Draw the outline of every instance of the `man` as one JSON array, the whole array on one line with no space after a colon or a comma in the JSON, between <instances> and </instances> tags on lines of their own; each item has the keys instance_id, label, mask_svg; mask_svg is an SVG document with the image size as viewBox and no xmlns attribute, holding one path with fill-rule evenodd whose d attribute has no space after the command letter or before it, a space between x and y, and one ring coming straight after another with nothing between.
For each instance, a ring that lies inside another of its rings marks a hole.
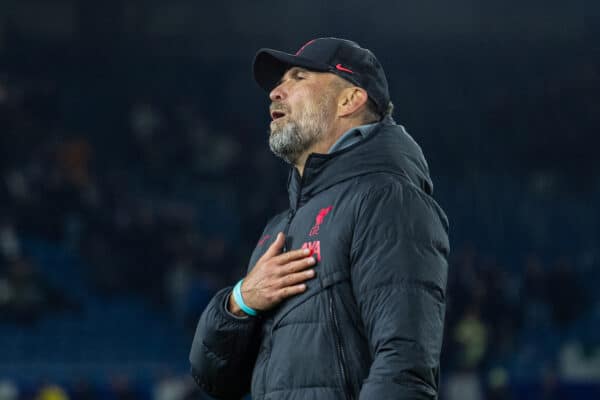
<instances>
[{"instance_id":1,"label":"man","mask_svg":"<svg viewBox=\"0 0 600 400\"><path fill-rule=\"evenodd\" d=\"M432 198L432 185L423 153L410 136L392 120L387 81L382 67L372 53L351 41L333 38L311 40L292 55L269 49L259 50L254 62L254 77L260 86L270 92L272 118L269 141L271 150L293 166L288 187L291 208L270 220L250 259L247 276L233 288L225 288L216 295L201 316L190 354L193 377L206 392L220 399L238 399L250 390L254 399L355 399L368 400L437 398L449 246L447 236L448 220Z\"/></svg>"}]
</instances>

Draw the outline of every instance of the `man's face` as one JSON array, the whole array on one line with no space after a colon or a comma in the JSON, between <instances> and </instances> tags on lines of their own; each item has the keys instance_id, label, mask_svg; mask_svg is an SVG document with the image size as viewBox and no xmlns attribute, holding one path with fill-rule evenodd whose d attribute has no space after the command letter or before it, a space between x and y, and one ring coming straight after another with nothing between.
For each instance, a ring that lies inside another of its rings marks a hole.
<instances>
[{"instance_id":1,"label":"man's face","mask_svg":"<svg viewBox=\"0 0 600 400\"><path fill-rule=\"evenodd\" d=\"M279 85L271 91L270 96L272 103L270 109L271 118L269 144L272 152L290 164L295 164L299 157L307 151L325 135L330 130L335 118L337 94L334 83L335 75L310 71L302 68L294 67L286 72L282 78Z\"/></svg>"}]
</instances>

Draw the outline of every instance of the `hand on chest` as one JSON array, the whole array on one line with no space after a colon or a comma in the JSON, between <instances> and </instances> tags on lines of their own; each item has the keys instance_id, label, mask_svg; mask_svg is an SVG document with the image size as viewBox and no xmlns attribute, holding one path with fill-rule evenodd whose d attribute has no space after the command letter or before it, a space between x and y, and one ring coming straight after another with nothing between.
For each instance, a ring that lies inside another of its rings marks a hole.
<instances>
[{"instance_id":1,"label":"hand on chest","mask_svg":"<svg viewBox=\"0 0 600 400\"><path fill-rule=\"evenodd\" d=\"M316 268L317 278L328 275L337 270L348 268L350 250L352 234L353 218L347 208L333 201L320 201L316 199L300 207L291 218L285 216L268 228L259 240L252 258L257 259L264 253L280 231L286 234L286 251L304 248L311 249L318 262Z\"/></svg>"}]
</instances>

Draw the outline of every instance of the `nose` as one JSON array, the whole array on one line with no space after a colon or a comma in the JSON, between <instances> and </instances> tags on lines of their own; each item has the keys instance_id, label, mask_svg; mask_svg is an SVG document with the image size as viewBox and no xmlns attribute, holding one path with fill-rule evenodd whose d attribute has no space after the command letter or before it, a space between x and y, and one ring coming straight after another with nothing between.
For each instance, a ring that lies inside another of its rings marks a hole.
<instances>
[{"instance_id":1,"label":"nose","mask_svg":"<svg viewBox=\"0 0 600 400\"><path fill-rule=\"evenodd\" d=\"M287 94L286 91L284 87L284 83L281 83L275 87L269 94L269 97L272 102L284 100Z\"/></svg>"}]
</instances>

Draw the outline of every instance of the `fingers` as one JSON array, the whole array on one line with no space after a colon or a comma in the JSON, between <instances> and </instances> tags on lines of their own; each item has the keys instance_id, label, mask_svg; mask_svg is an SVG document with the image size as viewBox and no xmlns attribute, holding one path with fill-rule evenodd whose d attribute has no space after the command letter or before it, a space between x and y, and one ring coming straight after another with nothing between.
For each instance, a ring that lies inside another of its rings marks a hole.
<instances>
[{"instance_id":1,"label":"fingers","mask_svg":"<svg viewBox=\"0 0 600 400\"><path fill-rule=\"evenodd\" d=\"M283 300L289 297L291 297L295 295L303 293L306 289L306 285L302 283L303 284L293 285L295 286L290 286L280 289L277 295L279 299Z\"/></svg>"},{"instance_id":2,"label":"fingers","mask_svg":"<svg viewBox=\"0 0 600 400\"><path fill-rule=\"evenodd\" d=\"M285 244L285 235L281 232L277 234L275 241L269 246L269 247L265 253L261 256L260 260L267 260L272 258L276 264L283 265L295 260L312 255L313 251L312 249L300 249L286 252L282 254L281 253Z\"/></svg>"},{"instance_id":3,"label":"fingers","mask_svg":"<svg viewBox=\"0 0 600 400\"><path fill-rule=\"evenodd\" d=\"M293 261L282 267L279 271L282 276L295 273L306 269L316 264L316 259L312 256L305 256L307 257L297 260Z\"/></svg>"},{"instance_id":4,"label":"fingers","mask_svg":"<svg viewBox=\"0 0 600 400\"><path fill-rule=\"evenodd\" d=\"M279 232L274 241L260 258L245 278L241 289L244 296L244 300L248 306L257 310L266 310L270 309L286 299L307 291L306 281L315 278L315 272L312 268L317 262L313 255L313 249L299 249L282 253L286 238L284 234Z\"/></svg>"},{"instance_id":5,"label":"fingers","mask_svg":"<svg viewBox=\"0 0 600 400\"><path fill-rule=\"evenodd\" d=\"M283 233L279 232L276 237L275 241L271 244L267 250L260 259L266 259L277 256L279 254L280 254L284 246L285 242L285 236Z\"/></svg>"},{"instance_id":6,"label":"fingers","mask_svg":"<svg viewBox=\"0 0 600 400\"><path fill-rule=\"evenodd\" d=\"M306 257L312 255L313 250L307 249L299 249L297 250L289 251L285 253L279 255L275 257L273 261L280 265L287 264L295 260Z\"/></svg>"},{"instance_id":7,"label":"fingers","mask_svg":"<svg viewBox=\"0 0 600 400\"><path fill-rule=\"evenodd\" d=\"M307 280L312 279L315 275L315 271L311 269L304 271L298 272L284 276L281 280L281 287L284 288L297 285L302 283Z\"/></svg>"}]
</instances>

